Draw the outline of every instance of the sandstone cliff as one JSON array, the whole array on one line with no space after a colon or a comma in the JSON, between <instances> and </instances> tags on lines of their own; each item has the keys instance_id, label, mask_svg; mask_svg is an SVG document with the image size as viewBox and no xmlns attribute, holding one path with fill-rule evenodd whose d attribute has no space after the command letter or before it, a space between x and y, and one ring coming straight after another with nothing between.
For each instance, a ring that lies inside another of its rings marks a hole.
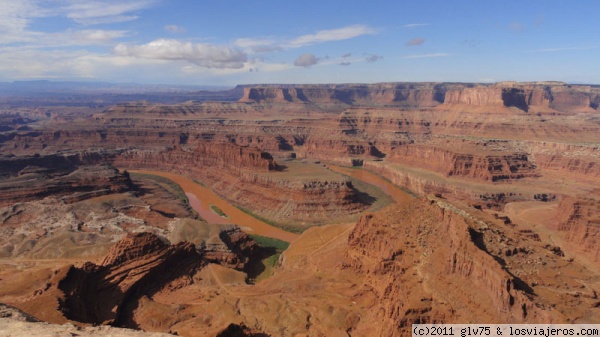
<instances>
[{"instance_id":1,"label":"sandstone cliff","mask_svg":"<svg viewBox=\"0 0 600 337\"><path fill-rule=\"evenodd\" d=\"M356 301L374 303L370 311L352 331L355 335L392 336L410 336L410 325L416 323L485 322L544 323L564 321L565 317L547 305L542 298L536 298L536 291L523 279L515 275L527 275L531 272L521 267L512 267L512 254L504 254L505 250L513 251L512 244L528 245L505 230L471 217L465 212L442 201L433 200L427 205L421 199L401 206L388 208L377 214L365 216L358 222L349 237L349 247L344 266L366 276L362 289L357 292ZM521 249L521 256L514 256L519 262L535 258L533 251L540 249L539 245L530 243L528 247Z\"/></svg>"},{"instance_id":2,"label":"sandstone cliff","mask_svg":"<svg viewBox=\"0 0 600 337\"><path fill-rule=\"evenodd\" d=\"M61 197L67 202L72 202L106 194L122 192L131 189L132 183L128 176L119 172L114 167L100 163L109 162L107 158L97 153L84 153L63 156L59 155L8 158L4 157L0 158L0 182L0 192L3 196L0 206L9 205L15 203L42 199L49 196Z\"/></svg>"},{"instance_id":3,"label":"sandstone cliff","mask_svg":"<svg viewBox=\"0 0 600 337\"><path fill-rule=\"evenodd\" d=\"M48 311L47 305L37 307L35 303L46 303L56 296L59 302L58 309L66 319L85 323L102 324L135 328L137 324L133 313L142 297L151 297L154 293L166 289L176 289L195 283L195 274L209 263L217 263L227 267L243 270L261 256L259 249L255 242L237 228L222 229L219 236L224 244L198 247L188 242L173 244L153 234L147 233L129 234L111 248L100 264L88 262L81 267L68 266L56 272L54 277L45 288L38 290L30 300L23 305L38 317L53 321L57 320Z\"/></svg>"},{"instance_id":4,"label":"sandstone cliff","mask_svg":"<svg viewBox=\"0 0 600 337\"><path fill-rule=\"evenodd\" d=\"M565 238L580 249L585 252L596 261L600 261L600 201L593 198L585 197L564 197L559 204L556 222L551 226L559 231L567 233Z\"/></svg>"},{"instance_id":5,"label":"sandstone cliff","mask_svg":"<svg viewBox=\"0 0 600 337\"><path fill-rule=\"evenodd\" d=\"M181 173L200 180L217 192L221 196L258 214L281 223L296 225L301 222L320 223L329 219L364 211L368 206L360 199L351 182L341 176L329 174L334 179L318 177L296 178L293 173L277 172L278 166L269 154L255 149L231 144L207 143L199 146L193 151L183 148L161 151L132 151L124 153L117 157L115 165L132 168L150 168Z\"/></svg>"},{"instance_id":6,"label":"sandstone cliff","mask_svg":"<svg viewBox=\"0 0 600 337\"><path fill-rule=\"evenodd\" d=\"M440 84L430 83L383 83L370 85L349 84L335 85L311 85L267 86L248 86L244 88L244 93L239 102L254 103L263 102L286 103L306 103L330 105L398 105L431 107L442 103L444 91Z\"/></svg>"},{"instance_id":7,"label":"sandstone cliff","mask_svg":"<svg viewBox=\"0 0 600 337\"><path fill-rule=\"evenodd\" d=\"M531 107L549 108L563 110L593 110L598 108L599 88L581 85L568 85L558 82L523 83L509 82L502 82L490 85L484 84L437 83L380 83L367 85L359 84L317 85L269 85L245 86L243 95L239 102L252 103L268 102L273 103L305 103L330 105L335 104L343 106L354 105L381 106L385 105L419 107L432 107L440 105L449 106L454 105L500 107L513 107L526 111Z\"/></svg>"}]
</instances>

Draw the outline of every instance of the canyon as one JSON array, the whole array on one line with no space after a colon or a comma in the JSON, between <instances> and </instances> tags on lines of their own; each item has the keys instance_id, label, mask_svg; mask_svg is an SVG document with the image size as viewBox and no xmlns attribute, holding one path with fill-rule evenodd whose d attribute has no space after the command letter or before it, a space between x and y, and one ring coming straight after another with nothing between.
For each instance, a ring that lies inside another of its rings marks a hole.
<instances>
[{"instance_id":1,"label":"canyon","mask_svg":"<svg viewBox=\"0 0 600 337\"><path fill-rule=\"evenodd\" d=\"M103 108L17 107L0 109L0 234L0 300L42 321L61 324L103 325L190 336L408 336L411 323L600 323L600 274L600 87L552 82L502 82L493 84L441 83L406 83L287 85L241 85L219 97L236 97L227 101L208 101L200 97L180 103L137 101L113 104ZM217 195L213 197L198 189L192 196L211 206L219 221L203 218L189 192L195 183ZM256 235L291 242L288 249L277 250Z\"/></svg>"}]
</instances>

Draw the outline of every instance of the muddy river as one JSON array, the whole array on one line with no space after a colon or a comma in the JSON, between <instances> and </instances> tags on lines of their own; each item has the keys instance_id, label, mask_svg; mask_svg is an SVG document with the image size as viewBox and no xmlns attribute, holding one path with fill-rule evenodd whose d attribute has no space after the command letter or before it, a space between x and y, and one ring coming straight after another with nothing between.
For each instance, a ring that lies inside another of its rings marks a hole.
<instances>
[{"instance_id":1,"label":"muddy river","mask_svg":"<svg viewBox=\"0 0 600 337\"><path fill-rule=\"evenodd\" d=\"M241 227L245 232L278 239L289 242L294 241L298 236L298 234L291 233L270 225L251 216L245 213L217 195L209 189L202 186L187 178L180 175L165 172L145 170L129 170L130 172L160 176L171 180L181 186L188 197L192 208L204 219L209 223L224 224L235 224ZM217 214L211 209L211 205L217 206L227 215L227 219Z\"/></svg>"},{"instance_id":2,"label":"muddy river","mask_svg":"<svg viewBox=\"0 0 600 337\"><path fill-rule=\"evenodd\" d=\"M176 174L158 171L144 170L129 170L132 172L160 176L171 180L179 185L184 191L190 202L191 207L205 220L210 223L219 224L235 224L241 227L245 232L279 239L284 241L291 242L297 238L298 234L291 233L270 225L247 214L237 208L208 189L183 176ZM333 165L328 166L332 171L355 178L379 188L385 193L389 195L398 203L410 201L412 197L404 191L382 178L365 170L354 169ZM210 208L212 204L223 211L227 217L223 217Z\"/></svg>"}]
</instances>

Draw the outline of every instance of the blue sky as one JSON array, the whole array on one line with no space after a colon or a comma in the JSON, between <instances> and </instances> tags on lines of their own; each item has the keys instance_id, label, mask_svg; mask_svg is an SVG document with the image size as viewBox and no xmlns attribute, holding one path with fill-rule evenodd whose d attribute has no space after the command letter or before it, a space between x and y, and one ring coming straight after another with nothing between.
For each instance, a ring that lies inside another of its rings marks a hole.
<instances>
[{"instance_id":1,"label":"blue sky","mask_svg":"<svg viewBox=\"0 0 600 337\"><path fill-rule=\"evenodd\" d=\"M211 85L230 85L252 83L359 83L413 81L491 82L511 80L522 81L555 80L573 83L600 83L600 1L571 1L545 0L399 1L322 1L142 0L0 0L0 81L48 79L62 80Z\"/></svg>"}]
</instances>

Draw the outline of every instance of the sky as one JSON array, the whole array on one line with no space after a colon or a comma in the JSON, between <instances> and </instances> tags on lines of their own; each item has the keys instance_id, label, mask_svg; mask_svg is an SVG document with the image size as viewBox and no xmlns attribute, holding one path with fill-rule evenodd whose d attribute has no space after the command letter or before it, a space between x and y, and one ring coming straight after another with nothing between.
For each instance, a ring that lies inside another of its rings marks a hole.
<instances>
[{"instance_id":1,"label":"sky","mask_svg":"<svg viewBox=\"0 0 600 337\"><path fill-rule=\"evenodd\" d=\"M565 0L397 0L381 1L351 0L337 1L319 0L280 1L184 0L0 0L0 81L40 80L193 85L225 85L268 83L359 83L424 81L445 82L557 81L576 83L600 84L600 1L592 0L569 1Z\"/></svg>"}]
</instances>

